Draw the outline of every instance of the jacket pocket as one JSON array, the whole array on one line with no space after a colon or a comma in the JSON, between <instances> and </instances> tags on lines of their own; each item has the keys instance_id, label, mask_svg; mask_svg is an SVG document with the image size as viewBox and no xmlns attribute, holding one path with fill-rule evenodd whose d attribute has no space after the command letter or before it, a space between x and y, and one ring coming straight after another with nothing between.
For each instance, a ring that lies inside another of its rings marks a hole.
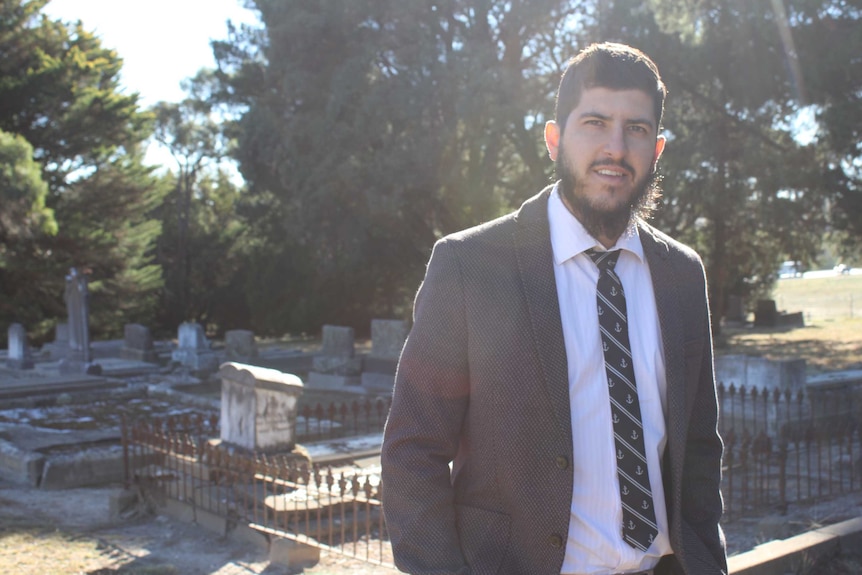
<instances>
[{"instance_id":1,"label":"jacket pocket","mask_svg":"<svg viewBox=\"0 0 862 575\"><path fill-rule=\"evenodd\" d=\"M471 569L471 573L475 575L494 575L498 573L508 550L510 539L510 525L511 521L508 515L471 506L456 503L457 526L463 555Z\"/></svg>"}]
</instances>

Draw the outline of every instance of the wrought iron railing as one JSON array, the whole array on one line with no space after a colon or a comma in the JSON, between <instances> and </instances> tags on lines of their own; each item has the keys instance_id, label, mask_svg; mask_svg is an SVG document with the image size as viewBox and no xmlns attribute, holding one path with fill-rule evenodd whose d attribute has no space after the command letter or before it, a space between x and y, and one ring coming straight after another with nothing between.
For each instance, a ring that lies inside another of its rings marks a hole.
<instances>
[{"instance_id":1,"label":"wrought iron railing","mask_svg":"<svg viewBox=\"0 0 862 575\"><path fill-rule=\"evenodd\" d=\"M288 539L375 564L393 567L390 547L381 509L379 468L323 467L311 464L300 454L271 455L247 452L229 448L212 439L218 436L218 417L184 415L176 419L139 421L125 426L123 434L127 465L127 482L136 484L157 497L165 497L180 501L269 535Z\"/></svg>"},{"instance_id":2,"label":"wrought iron railing","mask_svg":"<svg viewBox=\"0 0 862 575\"><path fill-rule=\"evenodd\" d=\"M381 565L392 566L392 557L380 502L379 468L321 467L295 456L278 456L236 451L219 444L218 416L182 416L160 421L142 421L123 426L128 479L164 496L193 503L197 507L242 522L259 531ZM726 510L723 521L727 524L746 516L786 511L790 504L802 504L862 490L862 389L857 386L813 386L794 392L719 384L720 431L725 442L722 489ZM382 431L389 403L355 403L301 410L296 428L298 442Z\"/></svg>"},{"instance_id":3,"label":"wrought iron railing","mask_svg":"<svg viewBox=\"0 0 862 575\"><path fill-rule=\"evenodd\" d=\"M825 387L810 386L804 390L793 391L719 384L720 418L720 431L725 443L722 490L725 502L725 521L732 521L740 517L765 512L785 512L791 503L804 503L862 490L862 404L859 387L849 385Z\"/></svg>"}]
</instances>

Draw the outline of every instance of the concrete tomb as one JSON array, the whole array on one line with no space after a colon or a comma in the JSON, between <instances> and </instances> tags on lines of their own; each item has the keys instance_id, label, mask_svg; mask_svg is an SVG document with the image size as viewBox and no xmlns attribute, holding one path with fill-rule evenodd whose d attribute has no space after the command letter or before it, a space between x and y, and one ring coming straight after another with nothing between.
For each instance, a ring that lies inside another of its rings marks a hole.
<instances>
[{"instance_id":1,"label":"concrete tomb","mask_svg":"<svg viewBox=\"0 0 862 575\"><path fill-rule=\"evenodd\" d=\"M302 381L296 376L272 369L232 362L223 363L219 371L221 382L221 430L220 439L224 442L249 450L270 452L294 450L296 443L297 402L303 391Z\"/></svg>"},{"instance_id":2,"label":"concrete tomb","mask_svg":"<svg viewBox=\"0 0 862 575\"><path fill-rule=\"evenodd\" d=\"M248 330L230 330L225 333L225 353L228 360L246 359L258 357L258 351L253 331Z\"/></svg>"},{"instance_id":3,"label":"concrete tomb","mask_svg":"<svg viewBox=\"0 0 862 575\"><path fill-rule=\"evenodd\" d=\"M778 311L774 300L758 300L755 315L754 327L804 327L804 317L802 312L787 313Z\"/></svg>"},{"instance_id":4,"label":"concrete tomb","mask_svg":"<svg viewBox=\"0 0 862 575\"><path fill-rule=\"evenodd\" d=\"M369 355L365 358L363 372L361 376L362 386L370 389L391 391L399 357L408 333L407 322L400 320L390 320L376 319L371 322L372 349Z\"/></svg>"},{"instance_id":5,"label":"concrete tomb","mask_svg":"<svg viewBox=\"0 0 862 575\"><path fill-rule=\"evenodd\" d=\"M216 353L211 350L209 342L205 336L202 326L195 322L183 322L178 329L178 348L172 351L172 360L195 371L206 372L214 372L218 370L219 359Z\"/></svg>"},{"instance_id":6,"label":"concrete tomb","mask_svg":"<svg viewBox=\"0 0 862 575\"><path fill-rule=\"evenodd\" d=\"M93 363L92 351L90 347L89 320L89 296L87 279L85 275L79 273L75 268L71 268L69 273L66 277L66 286L64 296L67 309L68 321L68 340L69 344L67 356L60 360L58 368L61 374L84 374L101 375L102 369L100 365Z\"/></svg>"},{"instance_id":7,"label":"concrete tomb","mask_svg":"<svg viewBox=\"0 0 862 575\"><path fill-rule=\"evenodd\" d=\"M124 335L123 346L120 352L120 357L124 359L152 363L157 363L157 355L155 351L153 338L149 328L140 324L131 323L124 326Z\"/></svg>"},{"instance_id":8,"label":"concrete tomb","mask_svg":"<svg viewBox=\"0 0 862 575\"><path fill-rule=\"evenodd\" d=\"M322 335L322 352L313 358L312 370L309 374L308 387L325 388L341 388L353 386L356 390L360 390L359 386L362 367L362 357L355 357L355 346L354 330L349 327L324 325Z\"/></svg>"},{"instance_id":9,"label":"concrete tomb","mask_svg":"<svg viewBox=\"0 0 862 575\"><path fill-rule=\"evenodd\" d=\"M8 344L7 367L11 369L21 370L34 368L34 363L28 343L26 331L22 325L17 323L12 323L8 329Z\"/></svg>"}]
</instances>

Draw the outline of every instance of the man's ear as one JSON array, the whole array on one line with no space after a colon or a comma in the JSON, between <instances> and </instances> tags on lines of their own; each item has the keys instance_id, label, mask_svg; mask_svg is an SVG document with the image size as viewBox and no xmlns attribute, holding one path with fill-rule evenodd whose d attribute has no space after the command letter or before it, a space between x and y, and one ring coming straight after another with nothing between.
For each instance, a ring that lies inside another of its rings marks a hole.
<instances>
[{"instance_id":1,"label":"man's ear","mask_svg":"<svg viewBox=\"0 0 862 575\"><path fill-rule=\"evenodd\" d=\"M653 172L655 172L657 168L657 163L663 152L665 148L666 142L666 138L660 135L657 138L655 149L653 164Z\"/></svg>"},{"instance_id":2,"label":"man's ear","mask_svg":"<svg viewBox=\"0 0 862 575\"><path fill-rule=\"evenodd\" d=\"M545 123L544 135L545 141L549 156L552 161L556 162L559 148L560 132L559 125L554 121L549 121Z\"/></svg>"}]
</instances>

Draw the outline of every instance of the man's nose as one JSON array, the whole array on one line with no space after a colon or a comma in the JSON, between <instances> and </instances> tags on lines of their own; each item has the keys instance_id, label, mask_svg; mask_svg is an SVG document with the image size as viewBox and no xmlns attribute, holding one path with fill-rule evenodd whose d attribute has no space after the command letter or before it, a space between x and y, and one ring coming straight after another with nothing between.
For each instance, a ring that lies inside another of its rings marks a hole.
<instances>
[{"instance_id":1,"label":"man's nose","mask_svg":"<svg viewBox=\"0 0 862 575\"><path fill-rule=\"evenodd\" d=\"M620 127L614 127L613 129L609 130L607 140L605 144L605 152L609 157L618 158L623 157L627 151L627 144L624 129Z\"/></svg>"}]
</instances>

